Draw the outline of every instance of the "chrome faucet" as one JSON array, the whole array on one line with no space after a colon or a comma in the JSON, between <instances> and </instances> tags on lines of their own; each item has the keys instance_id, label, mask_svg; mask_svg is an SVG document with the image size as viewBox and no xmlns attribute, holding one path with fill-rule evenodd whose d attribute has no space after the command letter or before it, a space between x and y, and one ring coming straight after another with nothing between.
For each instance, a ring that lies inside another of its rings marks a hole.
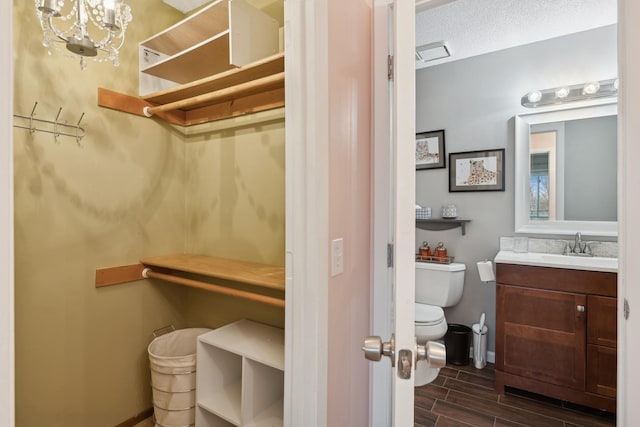
<instances>
[{"instance_id":1,"label":"chrome faucet","mask_svg":"<svg viewBox=\"0 0 640 427\"><path fill-rule=\"evenodd\" d=\"M576 232L575 240L573 252L577 254L583 253L584 249L583 248L581 234L580 232Z\"/></svg>"}]
</instances>

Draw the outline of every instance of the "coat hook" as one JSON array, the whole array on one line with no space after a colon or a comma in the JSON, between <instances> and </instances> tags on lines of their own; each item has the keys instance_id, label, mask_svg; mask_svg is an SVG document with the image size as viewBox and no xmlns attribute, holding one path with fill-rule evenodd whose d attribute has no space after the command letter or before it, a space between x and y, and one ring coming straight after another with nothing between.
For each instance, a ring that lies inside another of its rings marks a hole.
<instances>
[{"instance_id":1,"label":"coat hook","mask_svg":"<svg viewBox=\"0 0 640 427\"><path fill-rule=\"evenodd\" d=\"M32 135L35 131L35 129L33 126L33 121L35 113L36 108L39 102L35 101L32 111L29 118L29 131Z\"/></svg>"},{"instance_id":2,"label":"coat hook","mask_svg":"<svg viewBox=\"0 0 640 427\"><path fill-rule=\"evenodd\" d=\"M78 146L80 146L80 140L83 138L84 134L84 129L81 128L80 125L85 113L83 112L80 117L77 123L76 128L76 136L75 136ZM82 131L83 135L80 135L79 132Z\"/></svg>"},{"instance_id":3,"label":"coat hook","mask_svg":"<svg viewBox=\"0 0 640 427\"><path fill-rule=\"evenodd\" d=\"M55 120L54 127L54 137L57 142L60 135L60 133L58 130L58 126L59 122L58 122L62 109L62 107L60 107L57 115Z\"/></svg>"}]
</instances>

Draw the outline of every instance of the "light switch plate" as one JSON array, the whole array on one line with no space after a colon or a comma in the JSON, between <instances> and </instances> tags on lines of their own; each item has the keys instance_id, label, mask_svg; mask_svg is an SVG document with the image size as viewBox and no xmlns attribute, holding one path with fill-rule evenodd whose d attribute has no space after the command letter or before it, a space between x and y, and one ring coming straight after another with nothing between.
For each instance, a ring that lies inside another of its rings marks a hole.
<instances>
[{"instance_id":1,"label":"light switch plate","mask_svg":"<svg viewBox=\"0 0 640 427\"><path fill-rule=\"evenodd\" d=\"M344 272L344 249L343 238L338 238L331 241L331 275L335 276Z\"/></svg>"}]
</instances>

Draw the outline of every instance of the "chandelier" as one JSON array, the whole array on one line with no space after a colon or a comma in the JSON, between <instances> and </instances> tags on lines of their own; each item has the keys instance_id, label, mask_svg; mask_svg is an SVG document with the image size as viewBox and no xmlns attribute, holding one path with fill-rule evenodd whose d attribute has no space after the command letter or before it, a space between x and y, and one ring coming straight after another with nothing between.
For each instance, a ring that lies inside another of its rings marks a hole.
<instances>
[{"instance_id":1,"label":"chandelier","mask_svg":"<svg viewBox=\"0 0 640 427\"><path fill-rule=\"evenodd\" d=\"M119 66L118 53L124 42L126 27L132 19L131 8L120 0L34 0L43 34L43 45L48 48L51 55L51 46L71 57L80 57L81 70L86 68L86 57L98 62L112 61L115 66ZM62 44L66 46L66 50L61 48Z\"/></svg>"}]
</instances>

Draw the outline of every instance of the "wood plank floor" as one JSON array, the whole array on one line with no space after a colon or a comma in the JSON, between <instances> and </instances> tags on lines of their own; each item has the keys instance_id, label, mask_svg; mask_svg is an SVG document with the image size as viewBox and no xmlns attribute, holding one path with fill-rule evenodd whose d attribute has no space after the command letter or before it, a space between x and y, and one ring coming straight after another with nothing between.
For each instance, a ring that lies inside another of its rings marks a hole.
<instances>
[{"instance_id":1,"label":"wood plank floor","mask_svg":"<svg viewBox=\"0 0 640 427\"><path fill-rule=\"evenodd\" d=\"M471 365L465 366L456 366L450 365L442 369L437 379L430 384L415 389L415 427L463 427L467 426L492 427L525 426L556 427L596 427L615 426L615 415L548 398L510 389L505 395L497 395L494 390L494 370L491 364L480 370Z\"/></svg>"}]
</instances>

